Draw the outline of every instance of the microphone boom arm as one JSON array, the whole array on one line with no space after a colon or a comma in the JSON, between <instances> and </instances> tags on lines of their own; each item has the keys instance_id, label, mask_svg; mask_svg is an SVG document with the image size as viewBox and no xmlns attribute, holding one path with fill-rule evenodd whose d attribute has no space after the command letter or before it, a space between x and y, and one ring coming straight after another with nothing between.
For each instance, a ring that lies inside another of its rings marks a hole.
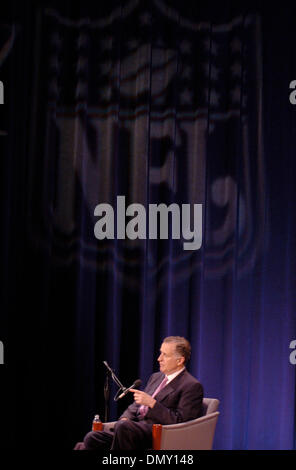
<instances>
[{"instance_id":1,"label":"microphone boom arm","mask_svg":"<svg viewBox=\"0 0 296 470\"><path fill-rule=\"evenodd\" d=\"M103 361L104 364L110 373L113 380L118 386L119 388L114 398L114 401L116 401L126 395L131 388L137 387L141 384L141 380L139 380L139 379L134 382L132 386L128 387L124 387L119 380L112 369L110 367L106 361ZM118 394L121 392L122 392L120 395Z\"/></svg>"},{"instance_id":2,"label":"microphone boom arm","mask_svg":"<svg viewBox=\"0 0 296 470\"><path fill-rule=\"evenodd\" d=\"M110 367L106 361L103 361L104 364L110 373L113 380L119 387L120 389L124 390L125 388L119 380L115 374L115 373Z\"/></svg>"}]
</instances>

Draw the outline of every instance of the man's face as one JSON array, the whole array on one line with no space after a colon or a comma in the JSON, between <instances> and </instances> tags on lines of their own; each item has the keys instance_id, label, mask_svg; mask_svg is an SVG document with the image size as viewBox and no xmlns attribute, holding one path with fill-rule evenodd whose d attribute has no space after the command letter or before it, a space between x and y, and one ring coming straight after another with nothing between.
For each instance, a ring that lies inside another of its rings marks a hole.
<instances>
[{"instance_id":1,"label":"man's face","mask_svg":"<svg viewBox=\"0 0 296 470\"><path fill-rule=\"evenodd\" d=\"M169 343L163 342L160 349L160 354L157 360L159 361L160 371L167 375L169 375L183 368L184 362L184 358L178 355L176 351L176 343Z\"/></svg>"}]
</instances>

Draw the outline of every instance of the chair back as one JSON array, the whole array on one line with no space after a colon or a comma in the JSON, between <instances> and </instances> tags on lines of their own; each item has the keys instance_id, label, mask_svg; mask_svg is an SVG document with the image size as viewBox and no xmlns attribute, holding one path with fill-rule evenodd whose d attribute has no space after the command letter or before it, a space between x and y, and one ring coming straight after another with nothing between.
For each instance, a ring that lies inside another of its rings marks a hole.
<instances>
[{"instance_id":1,"label":"chair back","mask_svg":"<svg viewBox=\"0 0 296 470\"><path fill-rule=\"evenodd\" d=\"M220 402L218 399L208 398L203 398L203 416L190 421L168 425L153 424L153 450L211 450L212 448L216 425L219 414L218 407Z\"/></svg>"},{"instance_id":2,"label":"chair back","mask_svg":"<svg viewBox=\"0 0 296 470\"><path fill-rule=\"evenodd\" d=\"M220 401L218 399L210 398L204 398L203 401L203 411L202 416L204 416L212 413L217 411L219 406Z\"/></svg>"}]
</instances>

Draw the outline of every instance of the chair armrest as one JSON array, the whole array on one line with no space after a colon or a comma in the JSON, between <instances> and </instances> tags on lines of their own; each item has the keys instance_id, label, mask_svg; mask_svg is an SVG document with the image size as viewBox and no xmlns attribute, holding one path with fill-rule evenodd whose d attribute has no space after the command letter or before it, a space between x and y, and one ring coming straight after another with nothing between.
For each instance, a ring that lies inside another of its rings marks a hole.
<instances>
[{"instance_id":1,"label":"chair armrest","mask_svg":"<svg viewBox=\"0 0 296 470\"><path fill-rule=\"evenodd\" d=\"M112 421L114 422L109 422L103 423L103 431L108 432L113 431L116 423L118 422L116 421Z\"/></svg>"},{"instance_id":2,"label":"chair armrest","mask_svg":"<svg viewBox=\"0 0 296 470\"><path fill-rule=\"evenodd\" d=\"M162 449L167 450L187 450L185 449L194 450L208 450L212 449L213 440L217 421L219 414L220 413L217 411L191 421L169 425L154 424L152 432L153 436L153 449L158 450Z\"/></svg>"}]
</instances>

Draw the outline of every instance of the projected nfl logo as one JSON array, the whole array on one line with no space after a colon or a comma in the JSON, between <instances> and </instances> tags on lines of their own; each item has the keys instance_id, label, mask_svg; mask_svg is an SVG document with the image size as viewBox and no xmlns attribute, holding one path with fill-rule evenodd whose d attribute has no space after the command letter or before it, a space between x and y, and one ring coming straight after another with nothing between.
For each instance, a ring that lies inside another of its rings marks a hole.
<instances>
[{"instance_id":1,"label":"projected nfl logo","mask_svg":"<svg viewBox=\"0 0 296 470\"><path fill-rule=\"evenodd\" d=\"M47 135L55 133L58 146L56 195L54 217L56 241L61 249L69 236L75 237L79 230L73 201L78 188L89 211L89 229L83 233L85 263L95 263L95 251L104 249L93 237L94 209L98 203L107 203L113 206L117 196L125 195L127 204L137 203L146 207L150 204L202 204L204 209L204 229L203 246L199 253L184 253L181 240L173 240L174 259L182 272L182 264L192 257L191 272L200 269L202 258L204 265L204 275L211 278L223 275L233 269L234 251L238 260L237 271L239 277L252 268L262 248L262 218L264 203L264 183L263 152L260 131L262 118L260 24L257 16L237 17L225 24L196 23L159 2L151 2L149 7L132 2L104 18L74 21L60 16L50 9L45 18L44 38L50 51L48 64L49 88ZM130 250L148 250L149 266L156 272L163 263L155 246L160 240L145 245L142 239L116 245L128 262ZM163 260L167 258L169 244L162 249ZM53 144L49 139L45 147L48 156ZM76 74L69 80L68 70L74 70ZM253 194L261 194L261 200L254 200ZM76 249L73 243L73 256Z\"/></svg>"}]
</instances>

